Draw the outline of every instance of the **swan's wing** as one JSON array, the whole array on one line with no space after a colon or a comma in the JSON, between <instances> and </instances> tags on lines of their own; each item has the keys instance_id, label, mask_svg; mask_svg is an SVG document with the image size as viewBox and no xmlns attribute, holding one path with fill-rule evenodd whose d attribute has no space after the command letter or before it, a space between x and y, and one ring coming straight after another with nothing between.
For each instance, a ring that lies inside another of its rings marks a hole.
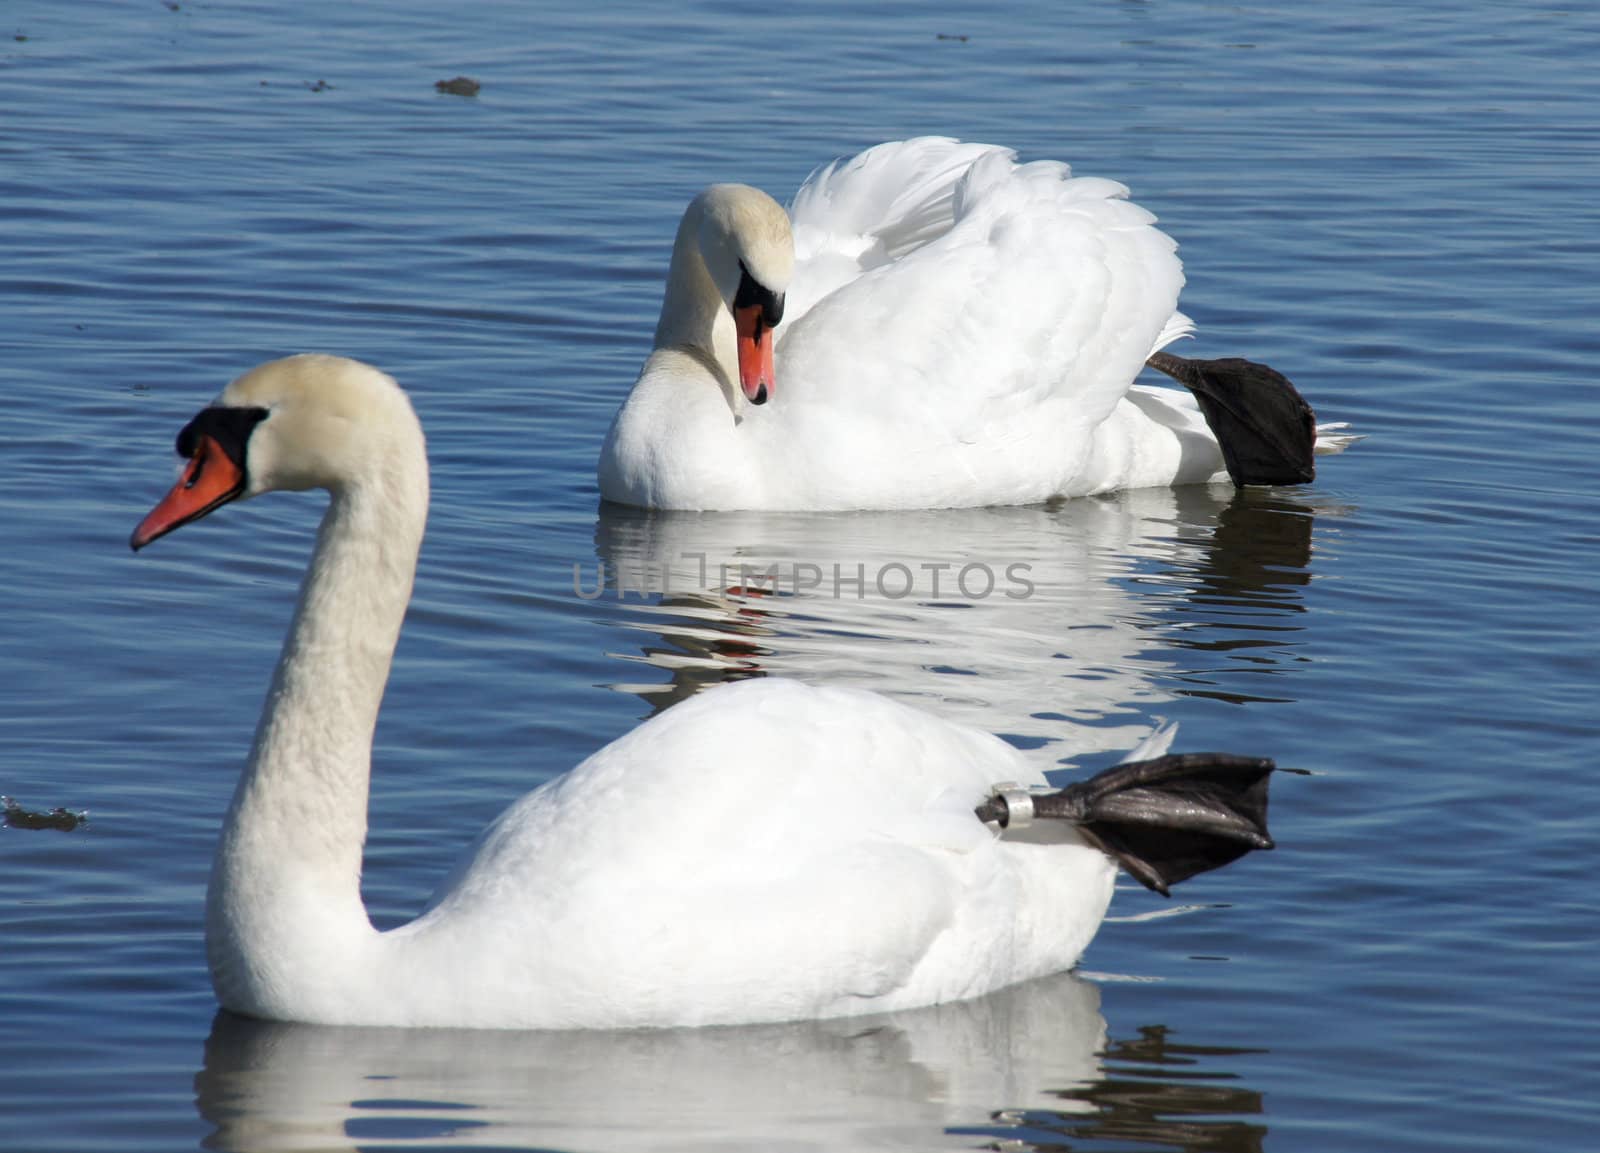
<instances>
[{"instance_id":1,"label":"swan's wing","mask_svg":"<svg viewBox=\"0 0 1600 1153\"><path fill-rule=\"evenodd\" d=\"M1155 217L1128 200L1124 186L1099 178L1071 178L1066 166L1051 161L1017 165L1003 149L980 154L951 189L952 224L943 233L832 288L778 338L779 396L819 417L844 410L858 420L893 421L926 444L980 440L1023 425L1050 403L1055 426L1093 427L1110 414L1155 346L1187 331L1187 320L1174 311L1183 276L1173 241L1153 226Z\"/></svg>"},{"instance_id":2,"label":"swan's wing","mask_svg":"<svg viewBox=\"0 0 1600 1153\"><path fill-rule=\"evenodd\" d=\"M814 172L796 194L789 208L795 239L796 272L785 305L790 325L824 296L860 276L863 271L890 262L948 232L954 221L955 186L976 160L990 152L1013 158L1012 151L998 146L966 143L943 137L923 137L877 145L853 157L837 160Z\"/></svg>"},{"instance_id":3,"label":"swan's wing","mask_svg":"<svg viewBox=\"0 0 1600 1153\"><path fill-rule=\"evenodd\" d=\"M840 1011L839 999L880 997L902 986L936 941L955 923L968 873L994 867L994 837L971 813L993 777L1021 778L1028 770L1004 743L857 690L817 689L771 678L718 687L660 714L511 808L489 829L430 904L430 915L405 928L413 935L431 928L535 942L556 941L571 971L607 972L607 987L592 994L616 1000L615 1019L695 1020L711 1006L743 1005L753 1019Z\"/></svg>"}]
</instances>

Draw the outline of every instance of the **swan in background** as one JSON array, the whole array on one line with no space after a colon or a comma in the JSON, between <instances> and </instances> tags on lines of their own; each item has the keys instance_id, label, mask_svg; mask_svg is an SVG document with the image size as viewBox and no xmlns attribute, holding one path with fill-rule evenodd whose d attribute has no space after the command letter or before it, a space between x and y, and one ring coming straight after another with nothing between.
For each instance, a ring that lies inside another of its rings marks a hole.
<instances>
[{"instance_id":1,"label":"swan in background","mask_svg":"<svg viewBox=\"0 0 1600 1153\"><path fill-rule=\"evenodd\" d=\"M255 1017L323 1024L494 1027L624 1027L756 1022L878 1013L970 997L1073 965L1095 932L1111 896L1116 861L1156 890L1270 844L1264 824L1270 762L1230 757L1168 757L1160 747L1057 793L1008 743L873 694L769 678L719 687L658 715L511 806L474 844L415 920L383 933L372 926L359 893L373 731L416 569L430 489L423 433L404 392L383 372L349 359L306 354L265 364L240 376L180 431L176 449L187 461L176 484L131 534L135 550L233 501L278 489L326 488L331 496L249 756L220 834L208 892L205 935L212 982L222 1006Z\"/></svg>"},{"instance_id":2,"label":"swan in background","mask_svg":"<svg viewBox=\"0 0 1600 1153\"><path fill-rule=\"evenodd\" d=\"M625 505L679 509L895 509L1024 504L1114 490L1234 479L1235 483L1302 483L1314 478L1313 452L1337 452L1351 439L1330 425L1319 432L1311 409L1282 375L1246 360L1188 360L1160 350L1194 327L1175 307L1184 278L1174 244L1113 180L1071 177L1066 164L1044 160L1020 165L1006 148L928 137L880 145L816 172L796 194L790 214L760 190L737 184L714 184L691 201L677 231L653 350L603 442L598 473L602 496ZM1132 383L1147 362L1186 385L1193 394Z\"/></svg>"}]
</instances>

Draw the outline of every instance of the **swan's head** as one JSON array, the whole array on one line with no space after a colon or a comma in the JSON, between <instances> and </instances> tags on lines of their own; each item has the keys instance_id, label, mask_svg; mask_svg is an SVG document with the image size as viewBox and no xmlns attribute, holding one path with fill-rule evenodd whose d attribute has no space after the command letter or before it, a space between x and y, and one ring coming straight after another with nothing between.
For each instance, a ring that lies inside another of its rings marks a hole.
<instances>
[{"instance_id":1,"label":"swan's head","mask_svg":"<svg viewBox=\"0 0 1600 1153\"><path fill-rule=\"evenodd\" d=\"M717 184L703 191L695 202L699 210L699 251L715 286L735 318L740 382L744 394L753 405L767 402L774 386L772 330L783 317L784 297L793 275L794 247L789 217L783 208L763 191L741 184Z\"/></svg>"},{"instance_id":2,"label":"swan's head","mask_svg":"<svg viewBox=\"0 0 1600 1153\"><path fill-rule=\"evenodd\" d=\"M186 462L176 484L134 531L129 541L135 551L181 526L204 517L225 504L275 490L340 489L361 478L384 474L398 455L421 449L421 431L408 399L393 379L365 363L336 356L303 354L269 362L242 374L179 432L175 449Z\"/></svg>"}]
</instances>

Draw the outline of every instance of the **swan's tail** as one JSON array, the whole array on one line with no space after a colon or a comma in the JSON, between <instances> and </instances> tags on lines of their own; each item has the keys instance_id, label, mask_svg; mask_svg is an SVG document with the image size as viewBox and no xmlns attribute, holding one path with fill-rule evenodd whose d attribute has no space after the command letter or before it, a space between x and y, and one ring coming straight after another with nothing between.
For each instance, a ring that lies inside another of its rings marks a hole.
<instances>
[{"instance_id":1,"label":"swan's tail","mask_svg":"<svg viewBox=\"0 0 1600 1153\"><path fill-rule=\"evenodd\" d=\"M976 810L981 819L1016 828L1040 819L1068 820L1142 884L1167 896L1170 886L1202 872L1221 867L1254 850L1275 847L1267 828L1268 784L1274 761L1228 754L1173 754L1120 764L1057 792L1037 794L1015 786L997 786L995 794Z\"/></svg>"},{"instance_id":2,"label":"swan's tail","mask_svg":"<svg viewBox=\"0 0 1600 1153\"><path fill-rule=\"evenodd\" d=\"M1314 450L1316 455L1332 455L1340 453L1358 441L1365 439L1365 435L1350 431L1352 426L1347 422L1336 422L1327 424L1318 423L1316 427L1316 439Z\"/></svg>"}]
</instances>

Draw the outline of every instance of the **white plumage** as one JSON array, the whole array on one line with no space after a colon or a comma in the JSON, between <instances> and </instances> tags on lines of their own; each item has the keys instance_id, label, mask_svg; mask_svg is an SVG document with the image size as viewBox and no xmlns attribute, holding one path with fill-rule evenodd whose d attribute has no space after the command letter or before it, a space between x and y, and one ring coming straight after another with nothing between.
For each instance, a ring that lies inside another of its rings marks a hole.
<instances>
[{"instance_id":1,"label":"white plumage","mask_svg":"<svg viewBox=\"0 0 1600 1153\"><path fill-rule=\"evenodd\" d=\"M691 203L678 233L655 348L607 435L598 471L604 497L646 507L808 509L952 507L1024 503L1121 489L1225 479L1223 455L1191 395L1132 383L1150 354L1193 328L1176 307L1184 276L1173 243L1113 180L1071 177L1067 165L1049 160L1019 164L1009 149L927 137L882 145L816 172L796 194L789 217L765 194L740 185L715 185ZM785 304L775 350L775 384L769 402L750 404L742 393L730 307L742 266Z\"/></svg>"},{"instance_id":2,"label":"white plumage","mask_svg":"<svg viewBox=\"0 0 1600 1153\"><path fill-rule=\"evenodd\" d=\"M601 1027L748 1022L858 1014L964 998L1074 964L1097 928L1111 894L1115 866L1066 822L1047 822L1004 840L972 813L995 781L1045 782L1018 752L997 738L866 692L767 679L714 688L659 715L516 803L484 833L415 921L385 933L372 927L359 896L372 734L415 570L429 495L423 435L403 391L366 364L305 355L267 364L237 379L179 438L191 459L180 481L133 534L136 549L231 500L279 488L327 487L331 500L251 752L220 837L207 902L207 947L215 990L227 1008L264 1018L336 1024L502 1027Z\"/></svg>"}]
</instances>

